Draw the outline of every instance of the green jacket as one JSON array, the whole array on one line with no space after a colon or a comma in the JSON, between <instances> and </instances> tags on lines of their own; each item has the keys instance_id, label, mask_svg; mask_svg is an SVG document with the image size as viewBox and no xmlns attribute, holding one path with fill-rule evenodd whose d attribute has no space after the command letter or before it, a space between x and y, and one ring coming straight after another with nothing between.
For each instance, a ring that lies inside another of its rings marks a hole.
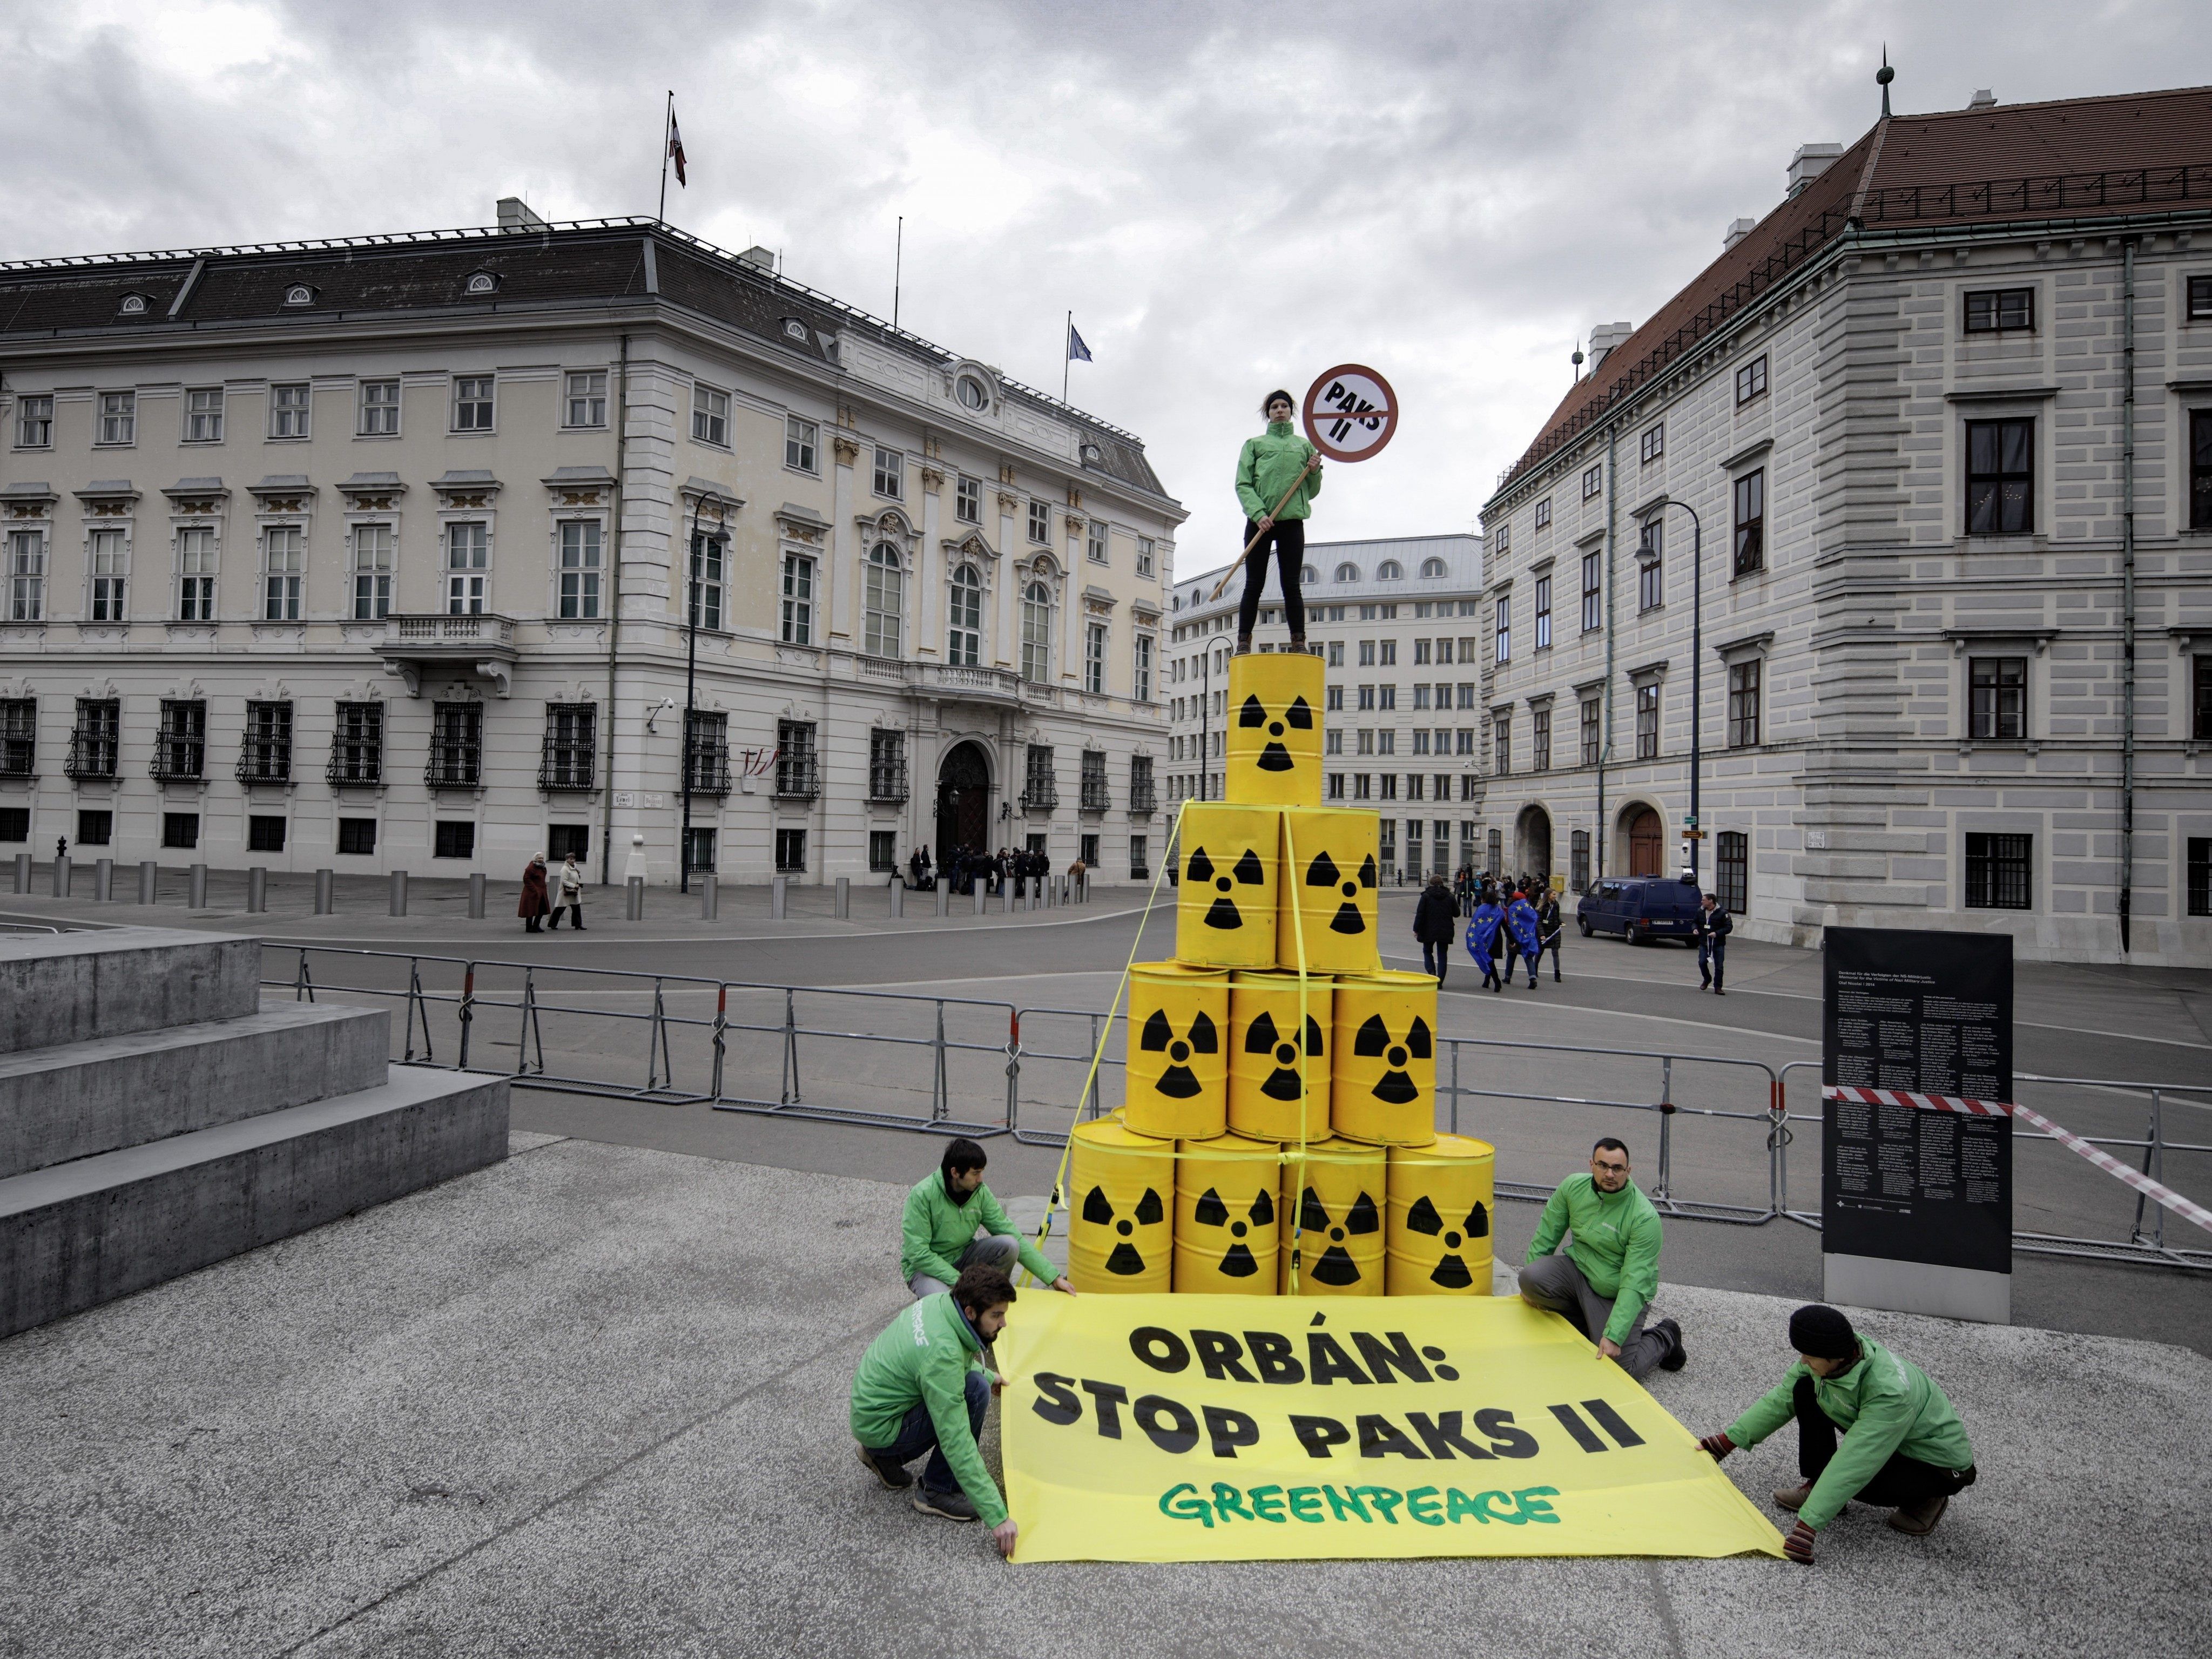
<instances>
[{"instance_id":1,"label":"green jacket","mask_svg":"<svg viewBox=\"0 0 2212 1659\"><path fill-rule=\"evenodd\" d=\"M985 1370L981 1362L981 1340L951 1297L933 1295L920 1298L899 1314L866 1350L854 1379L849 1418L851 1431L864 1449L888 1448L896 1438L907 1415L917 1403L927 1406L943 1452L962 1489L972 1500L985 1524L996 1527L1008 1513L984 1462L969 1421L965 1396L966 1376L970 1370Z\"/></svg>"},{"instance_id":2,"label":"green jacket","mask_svg":"<svg viewBox=\"0 0 2212 1659\"><path fill-rule=\"evenodd\" d=\"M1314 446L1296 434L1290 422L1273 422L1262 435L1248 440L1240 454L1235 486L1247 519L1255 521L1268 513L1316 453ZM1279 520L1303 520L1310 515L1311 503L1322 488L1321 468L1317 464L1296 492L1274 515Z\"/></svg>"},{"instance_id":3,"label":"green jacket","mask_svg":"<svg viewBox=\"0 0 2212 1659\"><path fill-rule=\"evenodd\" d=\"M1600 1194L1586 1172L1563 1180L1547 1203L1525 1259L1531 1263L1553 1252L1570 1228L1573 1236L1567 1254L1598 1296L1614 1298L1614 1308L1602 1335L1619 1344L1625 1341L1656 1291L1662 1234L1660 1217L1632 1180L1616 1194Z\"/></svg>"},{"instance_id":4,"label":"green jacket","mask_svg":"<svg viewBox=\"0 0 2212 1659\"><path fill-rule=\"evenodd\" d=\"M1834 1455L1798 1514L1808 1527L1820 1530L1898 1453L1938 1468L1958 1472L1972 1466L1975 1459L1962 1424L1948 1398L1923 1371L1868 1338L1858 1338L1862 1360L1837 1376L1813 1378L1815 1401L1829 1419L1844 1431ZM1793 1418L1795 1382L1811 1374L1802 1360L1791 1367L1779 1385L1753 1405L1726 1432L1738 1447L1754 1446Z\"/></svg>"},{"instance_id":5,"label":"green jacket","mask_svg":"<svg viewBox=\"0 0 2212 1659\"><path fill-rule=\"evenodd\" d=\"M923 1273L951 1286L957 1279L957 1260L981 1228L990 1236L1013 1236L1019 1242L1018 1261L1046 1285L1054 1283L1059 1272L1013 1224L986 1183L979 1186L964 1206L955 1204L945 1190L942 1170L924 1176L909 1192L904 1206L900 1273L904 1281Z\"/></svg>"}]
</instances>

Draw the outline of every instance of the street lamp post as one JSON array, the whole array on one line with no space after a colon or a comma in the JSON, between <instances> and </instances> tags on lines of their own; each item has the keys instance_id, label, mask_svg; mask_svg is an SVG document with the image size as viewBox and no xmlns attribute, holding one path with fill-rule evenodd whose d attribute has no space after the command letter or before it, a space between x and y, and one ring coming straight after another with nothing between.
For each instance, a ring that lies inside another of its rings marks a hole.
<instances>
[{"instance_id":1,"label":"street lamp post","mask_svg":"<svg viewBox=\"0 0 2212 1659\"><path fill-rule=\"evenodd\" d=\"M679 848L679 891L687 893L691 857L691 808L696 696L696 640L698 618L698 587L703 533L695 530L692 538L687 587L687 678L683 738L680 746L682 773L682 823Z\"/></svg>"},{"instance_id":2,"label":"street lamp post","mask_svg":"<svg viewBox=\"0 0 2212 1659\"><path fill-rule=\"evenodd\" d=\"M1700 806L1702 711L1702 525L1696 510L1684 502L1667 497L1659 504L1662 514L1668 507L1678 507L1691 516L1693 527L1692 685L1692 713L1690 767L1690 801L1686 837L1689 844L1689 870L1693 878L1699 878L1700 849L1703 835Z\"/></svg>"}]
</instances>

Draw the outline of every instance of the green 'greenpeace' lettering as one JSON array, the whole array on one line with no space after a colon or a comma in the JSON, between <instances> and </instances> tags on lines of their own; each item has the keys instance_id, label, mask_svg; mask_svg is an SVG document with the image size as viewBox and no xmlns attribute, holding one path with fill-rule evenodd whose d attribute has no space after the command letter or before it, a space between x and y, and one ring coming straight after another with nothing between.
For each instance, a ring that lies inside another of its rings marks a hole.
<instances>
[{"instance_id":1,"label":"green 'greenpeace' lettering","mask_svg":"<svg viewBox=\"0 0 2212 1659\"><path fill-rule=\"evenodd\" d=\"M1401 1508L1419 1525L1441 1527L1471 1521L1480 1524L1559 1524L1562 1519L1548 1500L1560 1496L1557 1487L1536 1486L1511 1492L1495 1490L1468 1493L1456 1487L1419 1486L1408 1491L1370 1485L1339 1489L1332 1485L1285 1488L1271 1485L1243 1489L1224 1483L1212 1483L1211 1500L1191 1482L1181 1482L1164 1492L1158 1501L1160 1512L1170 1518L1194 1521L1207 1528L1239 1521L1285 1524L1286 1504L1290 1519L1310 1524L1355 1521L1360 1523L1397 1525Z\"/></svg>"}]
</instances>

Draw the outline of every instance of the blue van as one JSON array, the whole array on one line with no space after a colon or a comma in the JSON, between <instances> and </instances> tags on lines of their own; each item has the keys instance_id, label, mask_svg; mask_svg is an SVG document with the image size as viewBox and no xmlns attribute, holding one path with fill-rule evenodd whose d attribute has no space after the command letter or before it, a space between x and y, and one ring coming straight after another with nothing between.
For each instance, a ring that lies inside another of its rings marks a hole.
<instances>
[{"instance_id":1,"label":"blue van","mask_svg":"<svg viewBox=\"0 0 2212 1659\"><path fill-rule=\"evenodd\" d=\"M1631 942L1647 943L1658 939L1676 939L1687 945L1694 945L1695 920L1702 895L1698 886L1679 877L1647 876L1604 878L1583 894L1577 908L1577 926L1585 939L1597 933L1615 933Z\"/></svg>"}]
</instances>

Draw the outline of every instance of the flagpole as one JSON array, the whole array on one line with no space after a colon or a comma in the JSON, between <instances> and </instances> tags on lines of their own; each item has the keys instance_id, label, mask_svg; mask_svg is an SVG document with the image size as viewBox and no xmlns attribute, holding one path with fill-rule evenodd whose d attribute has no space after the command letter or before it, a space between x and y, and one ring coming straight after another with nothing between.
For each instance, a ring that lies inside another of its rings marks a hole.
<instances>
[{"instance_id":1,"label":"flagpole","mask_svg":"<svg viewBox=\"0 0 2212 1659\"><path fill-rule=\"evenodd\" d=\"M1073 350L1072 309L1067 312L1064 325L1063 342L1063 404L1066 403L1069 386L1069 375Z\"/></svg>"},{"instance_id":2,"label":"flagpole","mask_svg":"<svg viewBox=\"0 0 2212 1659\"><path fill-rule=\"evenodd\" d=\"M665 189L670 155L670 135L672 121L672 89L669 89L665 109L659 190L659 204L656 217L665 222Z\"/></svg>"}]
</instances>

